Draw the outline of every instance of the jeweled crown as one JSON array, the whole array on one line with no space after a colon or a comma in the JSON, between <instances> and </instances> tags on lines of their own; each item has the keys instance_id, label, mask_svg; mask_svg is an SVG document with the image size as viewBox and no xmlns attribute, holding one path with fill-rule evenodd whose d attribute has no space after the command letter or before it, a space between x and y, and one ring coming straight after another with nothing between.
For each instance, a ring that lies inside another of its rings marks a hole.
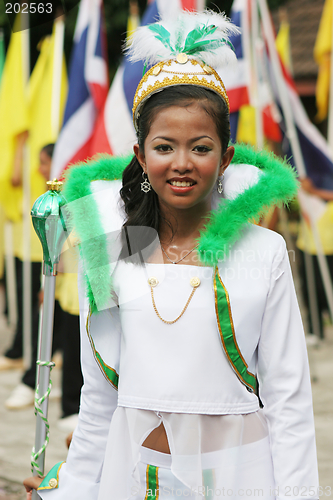
<instances>
[{"instance_id":1,"label":"jeweled crown","mask_svg":"<svg viewBox=\"0 0 333 500\"><path fill-rule=\"evenodd\" d=\"M140 27L134 35L131 46L127 50L131 61L145 60L145 66L151 66L149 70L145 73L137 88L133 103L133 120L136 131L138 127L138 119L143 105L150 96L170 86L191 84L209 89L217 93L226 103L229 109L229 100L222 80L214 67L220 67L235 59L233 48L229 40L230 34L238 33L239 29L228 20L223 14L219 14L209 11L198 13L183 12L175 19L164 19L157 23Z\"/></svg>"}]
</instances>

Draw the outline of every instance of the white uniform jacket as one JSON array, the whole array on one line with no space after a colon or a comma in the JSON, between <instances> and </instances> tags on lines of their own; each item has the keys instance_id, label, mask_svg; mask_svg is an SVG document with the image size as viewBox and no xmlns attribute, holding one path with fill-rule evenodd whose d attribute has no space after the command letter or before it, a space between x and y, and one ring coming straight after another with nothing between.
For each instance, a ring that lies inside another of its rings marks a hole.
<instances>
[{"instance_id":1,"label":"white uniform jacket","mask_svg":"<svg viewBox=\"0 0 333 500\"><path fill-rule=\"evenodd\" d=\"M199 317L186 312L186 329L191 332L191 341L181 346L171 340L161 341L149 339L149 333L164 326L153 311L126 323L126 332L122 331L121 316L122 304L143 300L146 291L138 292L142 282L139 275L148 269L133 272L132 264L124 264L114 274L114 290L123 294L118 308L112 296L95 301L99 310L93 313L84 292L85 286L81 277L80 295L82 346L82 366L84 379L79 420L65 465L57 464L45 479L38 492L43 499L97 500L110 422L117 405L128 407L177 413L240 414L255 412L260 407L256 393L256 376L259 383L259 394L268 424L277 498L318 499L318 479L310 378L304 334L284 239L280 235L250 223L242 227L237 242L232 244L227 256L218 261L217 268L206 269L211 275L210 288L205 294L214 314L215 328L215 344L202 342L202 328ZM118 197L120 182L99 181L91 183L91 192L100 214L113 214L112 218L102 216L95 239L102 232L111 235L121 227L124 216ZM225 198L233 199L258 182L259 175L254 166L229 166L225 179ZM97 265L87 266L83 263L85 275L90 275L90 291L97 297L99 281L94 274ZM170 289L161 287L159 304L170 302ZM111 276L116 263L105 262L101 272ZM174 289L172 300L178 303L177 294L183 292ZM228 360L228 364L218 363L221 356ZM126 280L126 271L133 281ZM156 357L157 349L163 357Z\"/></svg>"}]
</instances>

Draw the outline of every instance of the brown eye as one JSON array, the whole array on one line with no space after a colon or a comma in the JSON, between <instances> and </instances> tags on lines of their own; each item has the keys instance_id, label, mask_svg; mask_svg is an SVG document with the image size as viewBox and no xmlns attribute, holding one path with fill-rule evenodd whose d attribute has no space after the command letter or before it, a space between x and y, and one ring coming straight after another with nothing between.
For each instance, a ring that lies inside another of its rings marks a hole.
<instances>
[{"instance_id":1,"label":"brown eye","mask_svg":"<svg viewBox=\"0 0 333 500\"><path fill-rule=\"evenodd\" d=\"M212 151L210 150L212 149L207 146L199 145L194 148L194 151L196 151L200 153L206 153L210 151Z\"/></svg>"},{"instance_id":2,"label":"brown eye","mask_svg":"<svg viewBox=\"0 0 333 500\"><path fill-rule=\"evenodd\" d=\"M167 144L161 144L163 145L159 145L154 148L155 150L163 152L167 152L172 150L171 146Z\"/></svg>"}]
</instances>

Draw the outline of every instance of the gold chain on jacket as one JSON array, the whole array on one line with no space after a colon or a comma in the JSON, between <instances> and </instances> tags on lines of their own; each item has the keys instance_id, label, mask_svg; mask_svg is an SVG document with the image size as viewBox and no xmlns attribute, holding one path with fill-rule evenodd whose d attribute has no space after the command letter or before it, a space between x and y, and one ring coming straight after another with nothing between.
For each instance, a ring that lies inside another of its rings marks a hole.
<instances>
[{"instance_id":1,"label":"gold chain on jacket","mask_svg":"<svg viewBox=\"0 0 333 500\"><path fill-rule=\"evenodd\" d=\"M194 294L196 290L200 285L200 279L197 277L192 277L190 280L190 284L193 288L191 293L183 309L177 318L173 320L167 320L163 319L157 309L156 303L155 302L153 289L157 286L159 282L157 278L153 277L148 278L148 283L151 289L151 294L153 307L156 314L160 320L166 324L173 324L179 320L182 317L190 303Z\"/></svg>"}]
</instances>

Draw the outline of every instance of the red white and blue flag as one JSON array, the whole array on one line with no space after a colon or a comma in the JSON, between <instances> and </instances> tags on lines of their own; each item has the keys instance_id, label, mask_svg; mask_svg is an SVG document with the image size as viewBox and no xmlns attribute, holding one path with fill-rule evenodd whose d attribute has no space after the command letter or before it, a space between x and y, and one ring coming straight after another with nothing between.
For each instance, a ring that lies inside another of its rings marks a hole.
<instances>
[{"instance_id":1,"label":"red white and blue flag","mask_svg":"<svg viewBox=\"0 0 333 500\"><path fill-rule=\"evenodd\" d=\"M250 26L249 23L248 0L235 0L233 4L230 17L233 24L241 28L242 33L238 35L231 35L230 40L234 48L237 59L237 63L231 67L230 66L218 68L218 72L222 79L226 88L228 95L230 107L230 114L239 111L240 107L245 104L249 104L250 100L249 89L251 79L250 66L250 56L248 52L250 48L248 43Z\"/></svg>"},{"instance_id":2,"label":"red white and blue flag","mask_svg":"<svg viewBox=\"0 0 333 500\"><path fill-rule=\"evenodd\" d=\"M74 45L71 58L69 77L69 88L63 124L54 152L52 167L51 178L60 178L62 174L69 164L84 160L94 154L93 148L93 137L98 117L103 109L109 88L106 43L103 16L103 7L102 0L81 0L74 36Z\"/></svg>"},{"instance_id":3,"label":"red white and blue flag","mask_svg":"<svg viewBox=\"0 0 333 500\"><path fill-rule=\"evenodd\" d=\"M288 90L289 100L293 114L293 116L307 174L318 188L323 189L333 190L333 166L330 149L327 141L317 128L310 120L307 115L296 89L294 82L282 64ZM291 164L294 164L289 141L286 137L283 142L284 150L284 154L288 157ZM285 128L284 121L281 127Z\"/></svg>"}]
</instances>

